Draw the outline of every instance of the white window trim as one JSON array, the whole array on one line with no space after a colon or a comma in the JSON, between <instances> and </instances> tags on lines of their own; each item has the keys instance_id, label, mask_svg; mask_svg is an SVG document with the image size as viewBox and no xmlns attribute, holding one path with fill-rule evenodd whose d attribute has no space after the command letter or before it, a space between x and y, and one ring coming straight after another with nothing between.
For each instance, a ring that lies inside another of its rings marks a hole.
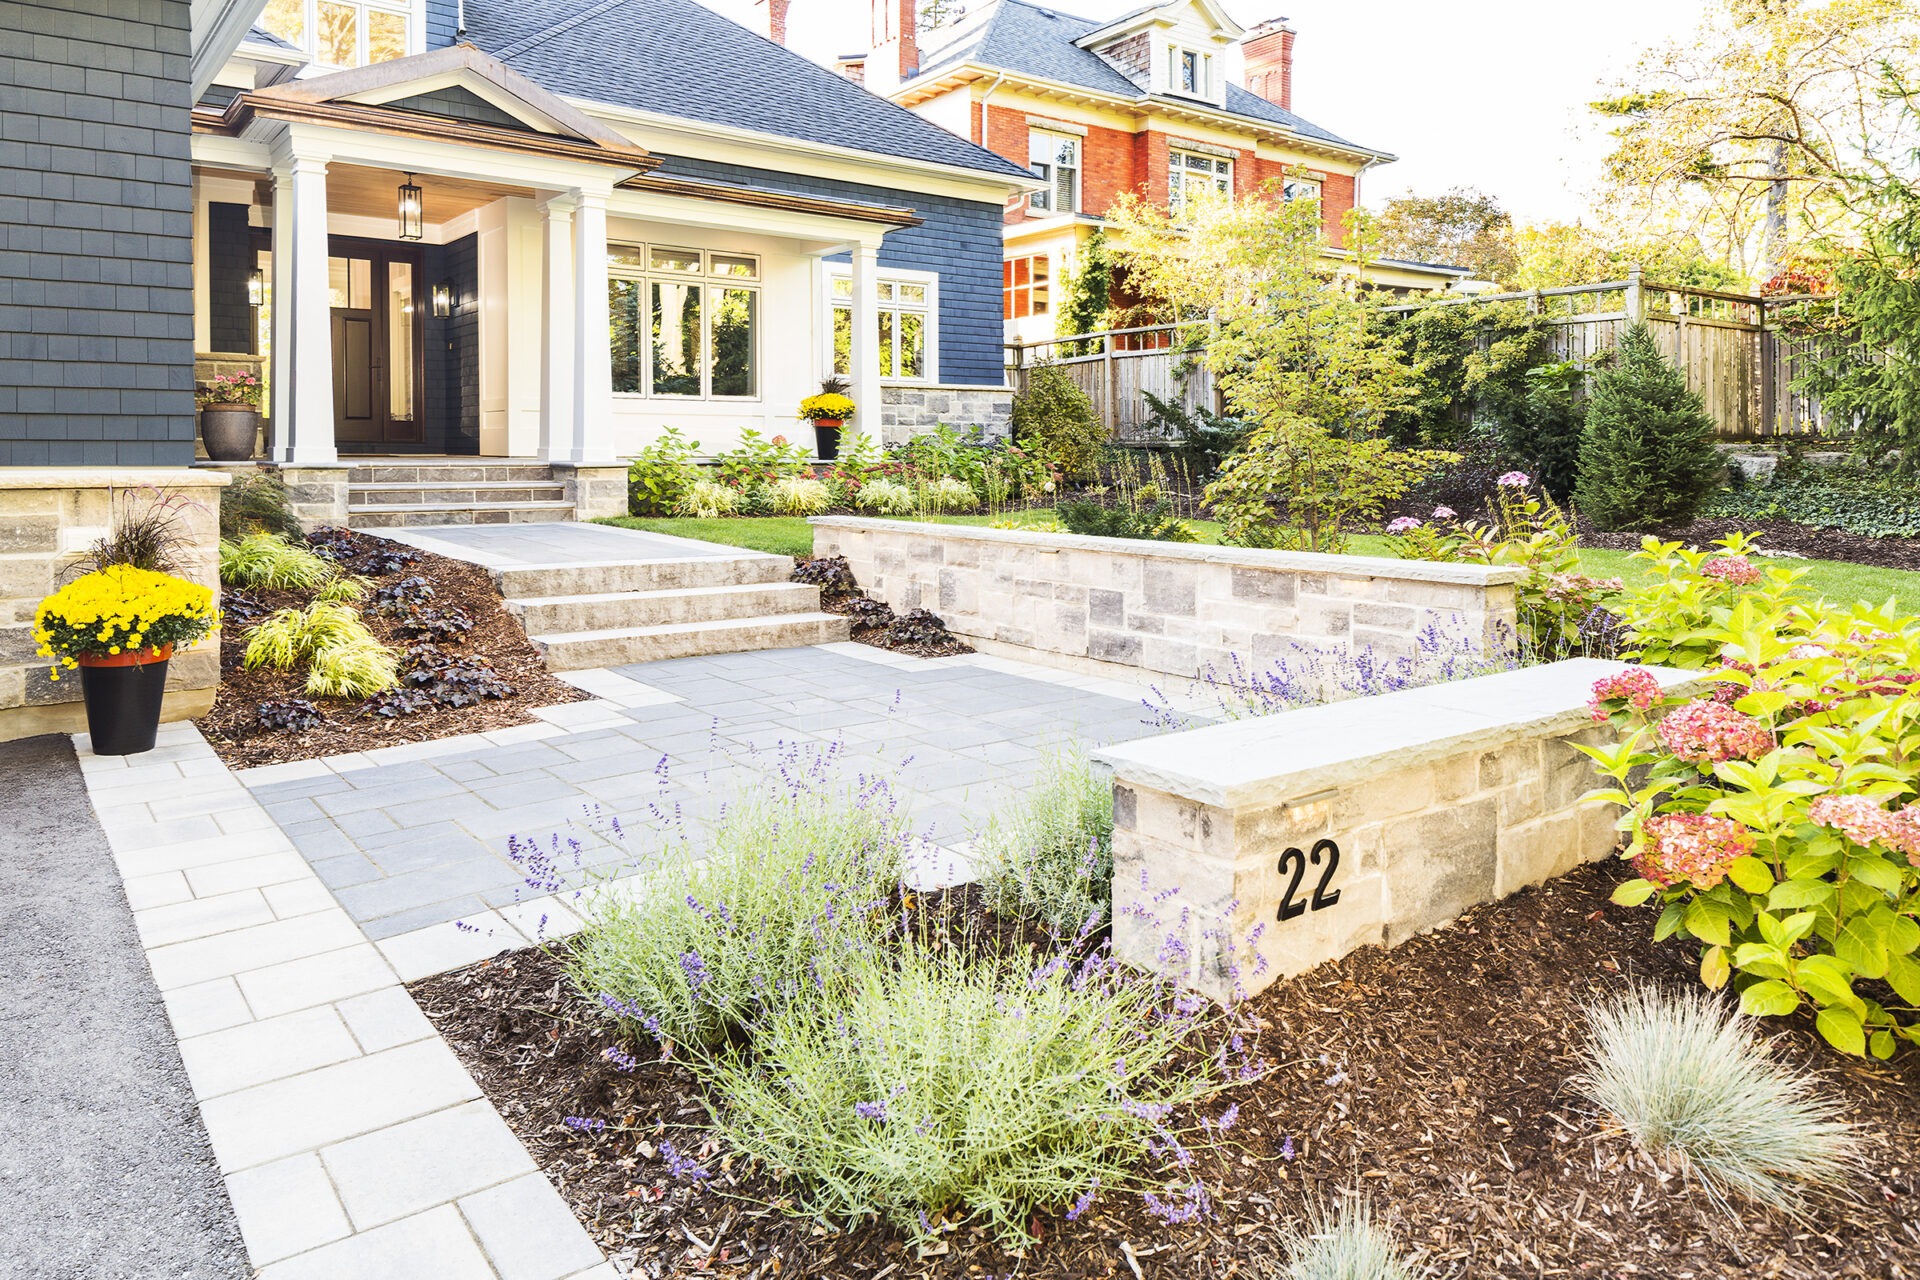
<instances>
[{"instance_id":1,"label":"white window trim","mask_svg":"<svg viewBox=\"0 0 1920 1280\"><path fill-rule=\"evenodd\" d=\"M1170 41L1165 46L1165 92L1169 95L1217 104L1223 100L1221 63L1216 51L1177 41ZM1196 89L1188 90L1182 86L1179 71L1187 54L1197 58L1200 83Z\"/></svg>"},{"instance_id":2,"label":"white window trim","mask_svg":"<svg viewBox=\"0 0 1920 1280\"><path fill-rule=\"evenodd\" d=\"M1224 161L1227 165L1225 199L1230 204L1234 201L1238 156L1214 154L1219 148L1192 146L1170 142L1168 149L1168 164L1170 184L1168 206L1177 209L1183 203L1183 199L1177 199L1171 183L1171 175L1174 159L1184 154L1200 156L1216 162ZM1184 193L1185 185L1184 179L1179 190Z\"/></svg>"},{"instance_id":3,"label":"white window trim","mask_svg":"<svg viewBox=\"0 0 1920 1280\"><path fill-rule=\"evenodd\" d=\"M642 333L650 333L652 300L650 285L656 281L698 282L703 291L701 306L702 392L697 395L664 395L653 392L652 352L643 336L639 353L644 389L637 392L613 392L615 401L638 401L656 404L712 402L719 403L760 403L766 396L763 334L766 326L765 263L762 253L657 242L635 242L615 239L609 242L608 280L630 280L647 286L641 303L646 321ZM744 396L720 395L710 392L713 376L712 300L708 291L715 288L740 288L752 291L757 297L750 358L755 384L755 392ZM700 254L703 269L699 272L656 271L650 266L654 250ZM713 273L707 266L712 255L753 259L757 273L751 278ZM636 250L649 264L644 268L612 262L615 249Z\"/></svg>"},{"instance_id":4,"label":"white window trim","mask_svg":"<svg viewBox=\"0 0 1920 1280\"><path fill-rule=\"evenodd\" d=\"M1316 200L1324 200L1325 180L1316 176L1303 175L1298 176L1284 175L1282 179L1283 194L1286 199L1310 198ZM1287 189L1295 184L1309 184L1313 189L1310 196L1297 196Z\"/></svg>"},{"instance_id":5,"label":"white window trim","mask_svg":"<svg viewBox=\"0 0 1920 1280\"><path fill-rule=\"evenodd\" d=\"M1057 193L1057 164L1049 161L1049 185L1045 192L1030 193L1027 209L1050 215L1074 215L1079 213L1084 195L1083 187L1086 152L1083 136L1076 136L1066 130L1047 125L1029 125L1029 156L1032 152L1034 135L1038 134L1073 143L1076 162L1073 168L1073 191L1072 208L1061 210L1051 205L1052 196ZM1045 193L1050 203L1045 206L1034 205L1033 198Z\"/></svg>"},{"instance_id":6,"label":"white window trim","mask_svg":"<svg viewBox=\"0 0 1920 1280\"><path fill-rule=\"evenodd\" d=\"M408 20L407 57L425 52L427 15L425 0L344 0L362 10L362 19L357 28L357 67L366 67L365 54L368 35L364 14L369 9L406 16ZM305 37L303 41L291 41L311 60L301 75L323 74L346 68L318 61L318 0L302 0Z\"/></svg>"},{"instance_id":7,"label":"white window trim","mask_svg":"<svg viewBox=\"0 0 1920 1280\"><path fill-rule=\"evenodd\" d=\"M939 272L902 268L881 268L876 274L876 281L924 285L927 290L923 376L916 379L884 374L879 380L883 386L925 386L939 384ZM832 291L835 278L851 278L851 265L822 260L816 272L816 292L821 301L822 330L820 336L818 365L821 378L834 376L833 311L838 304ZM886 310L888 305L881 301L878 310ZM852 378L852 373L840 376Z\"/></svg>"}]
</instances>

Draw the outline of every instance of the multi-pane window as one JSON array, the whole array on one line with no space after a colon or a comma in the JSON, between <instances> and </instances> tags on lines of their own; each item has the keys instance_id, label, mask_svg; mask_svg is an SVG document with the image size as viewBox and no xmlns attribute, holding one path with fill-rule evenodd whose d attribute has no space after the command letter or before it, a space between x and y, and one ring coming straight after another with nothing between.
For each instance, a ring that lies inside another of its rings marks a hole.
<instances>
[{"instance_id":1,"label":"multi-pane window","mask_svg":"<svg viewBox=\"0 0 1920 1280\"><path fill-rule=\"evenodd\" d=\"M1169 87L1172 92L1194 97L1211 97L1213 93L1212 73L1213 59L1212 55L1172 45L1169 51Z\"/></svg>"},{"instance_id":2,"label":"multi-pane window","mask_svg":"<svg viewBox=\"0 0 1920 1280\"><path fill-rule=\"evenodd\" d=\"M877 343L881 378L927 381L936 365L933 343L936 289L931 281L882 277L877 283L878 307ZM833 331L833 373L851 377L852 315L852 284L849 275L831 276Z\"/></svg>"},{"instance_id":3,"label":"multi-pane window","mask_svg":"<svg viewBox=\"0 0 1920 1280\"><path fill-rule=\"evenodd\" d=\"M1033 255L1003 261L1003 317L1009 319L1048 314L1051 309L1050 288L1051 284L1050 259L1045 255Z\"/></svg>"},{"instance_id":4,"label":"multi-pane window","mask_svg":"<svg viewBox=\"0 0 1920 1280\"><path fill-rule=\"evenodd\" d=\"M1222 198L1230 196L1232 187L1233 163L1231 159L1191 151L1169 150L1169 206L1178 210L1191 198L1217 197Z\"/></svg>"},{"instance_id":5,"label":"multi-pane window","mask_svg":"<svg viewBox=\"0 0 1920 1280\"><path fill-rule=\"evenodd\" d=\"M1046 190L1030 193L1029 208L1060 213L1076 213L1079 201L1080 139L1074 136L1034 130L1030 135L1030 172L1048 184Z\"/></svg>"},{"instance_id":6,"label":"multi-pane window","mask_svg":"<svg viewBox=\"0 0 1920 1280\"><path fill-rule=\"evenodd\" d=\"M351 68L404 57L410 52L413 6L405 0L268 0L259 25L311 55L317 65L336 68Z\"/></svg>"},{"instance_id":7,"label":"multi-pane window","mask_svg":"<svg viewBox=\"0 0 1920 1280\"><path fill-rule=\"evenodd\" d=\"M751 398L757 396L757 343L760 302L759 263L755 256L666 246L609 245L609 313L614 392L624 394L687 398Z\"/></svg>"},{"instance_id":8,"label":"multi-pane window","mask_svg":"<svg viewBox=\"0 0 1920 1280\"><path fill-rule=\"evenodd\" d=\"M1282 189L1284 198L1288 200L1304 199L1319 200L1322 195L1322 183L1319 179L1289 176L1283 180Z\"/></svg>"}]
</instances>

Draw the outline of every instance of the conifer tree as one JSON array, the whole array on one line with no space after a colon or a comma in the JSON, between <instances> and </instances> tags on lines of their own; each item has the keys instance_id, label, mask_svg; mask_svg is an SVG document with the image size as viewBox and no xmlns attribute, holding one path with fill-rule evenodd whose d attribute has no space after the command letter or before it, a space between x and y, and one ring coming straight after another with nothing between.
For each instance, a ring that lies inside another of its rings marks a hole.
<instances>
[{"instance_id":1,"label":"conifer tree","mask_svg":"<svg viewBox=\"0 0 1920 1280\"><path fill-rule=\"evenodd\" d=\"M1644 322L1629 329L1620 342L1615 363L1595 377L1582 438L1576 501L1579 508L1600 530L1645 529L1691 521L1724 474L1724 465L1714 446L1714 425L1697 395L1687 389L1683 374L1665 359Z\"/></svg>"}]
</instances>

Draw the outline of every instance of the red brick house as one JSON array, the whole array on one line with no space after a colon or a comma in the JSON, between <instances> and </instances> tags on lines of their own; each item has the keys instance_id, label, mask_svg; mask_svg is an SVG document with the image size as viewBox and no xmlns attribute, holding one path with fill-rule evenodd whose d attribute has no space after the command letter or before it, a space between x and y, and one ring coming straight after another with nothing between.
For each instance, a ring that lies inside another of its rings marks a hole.
<instances>
[{"instance_id":1,"label":"red brick house","mask_svg":"<svg viewBox=\"0 0 1920 1280\"><path fill-rule=\"evenodd\" d=\"M1394 156L1347 140L1293 112L1294 30L1278 19L1244 30L1213 0L1164 0L1103 24L1022 0L994 0L948 25L915 35L916 0L873 0L873 52L841 61L842 70L916 113L1036 173L1049 187L1010 204L1006 215L1003 313L1009 341L1052 338L1060 284L1108 209L1123 193L1136 192L1152 202L1177 204L1189 190L1208 189L1245 199L1279 179L1288 198L1318 198L1329 241L1340 245L1344 216L1358 201L1362 174ZM1469 274L1462 268L1398 262L1378 264L1369 274L1384 286L1405 289L1439 289Z\"/></svg>"}]
</instances>

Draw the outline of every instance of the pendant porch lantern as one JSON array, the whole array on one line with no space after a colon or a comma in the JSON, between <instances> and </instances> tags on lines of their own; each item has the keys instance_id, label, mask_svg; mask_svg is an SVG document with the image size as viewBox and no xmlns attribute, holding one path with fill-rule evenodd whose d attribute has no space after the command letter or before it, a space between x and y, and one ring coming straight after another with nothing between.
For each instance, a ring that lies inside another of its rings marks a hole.
<instances>
[{"instance_id":1,"label":"pendant porch lantern","mask_svg":"<svg viewBox=\"0 0 1920 1280\"><path fill-rule=\"evenodd\" d=\"M398 188L398 239L417 242L423 238L423 193L421 187L414 183L412 172L407 172L407 181Z\"/></svg>"}]
</instances>

